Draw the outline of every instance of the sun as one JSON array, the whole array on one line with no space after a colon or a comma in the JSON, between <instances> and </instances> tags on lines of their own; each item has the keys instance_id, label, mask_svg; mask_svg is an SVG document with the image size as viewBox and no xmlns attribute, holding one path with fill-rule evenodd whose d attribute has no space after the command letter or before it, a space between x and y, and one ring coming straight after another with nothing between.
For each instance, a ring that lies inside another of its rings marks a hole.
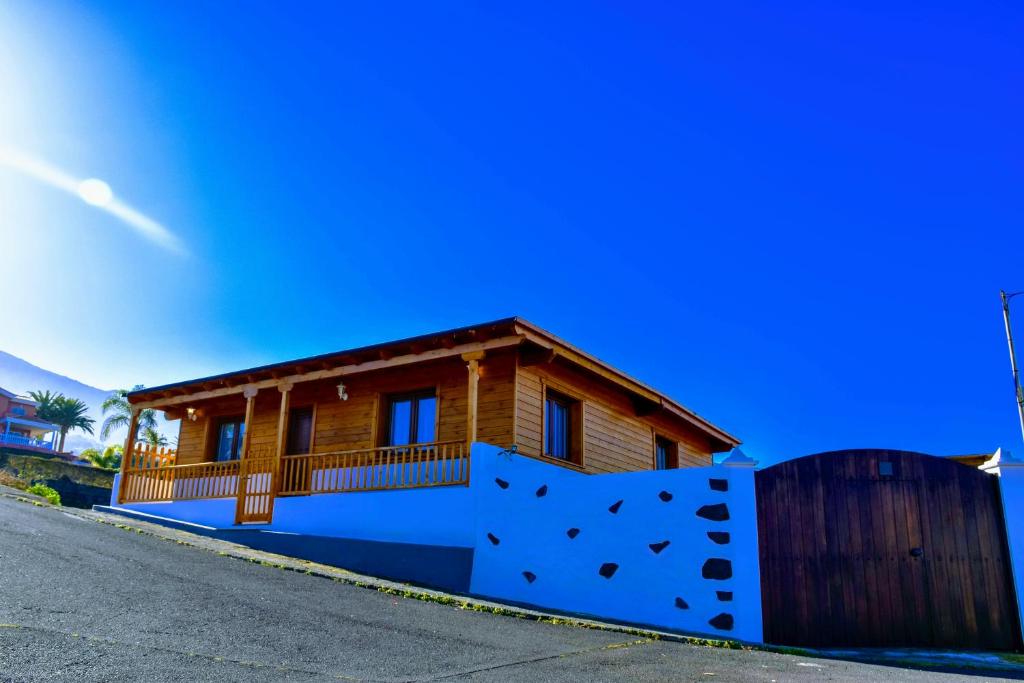
<instances>
[{"instance_id":1,"label":"sun","mask_svg":"<svg viewBox=\"0 0 1024 683\"><path fill-rule=\"evenodd\" d=\"M77 189L78 193L82 200L94 206L103 207L107 206L113 198L113 193L109 185L104 181L94 178L90 178L80 182Z\"/></svg>"}]
</instances>

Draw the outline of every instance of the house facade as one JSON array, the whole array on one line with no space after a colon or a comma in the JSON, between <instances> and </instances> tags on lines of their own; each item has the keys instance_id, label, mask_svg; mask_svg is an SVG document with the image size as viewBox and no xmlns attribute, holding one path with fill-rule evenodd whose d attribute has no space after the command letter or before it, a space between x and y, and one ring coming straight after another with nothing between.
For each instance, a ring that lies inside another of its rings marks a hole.
<instances>
[{"instance_id":1,"label":"house facade","mask_svg":"<svg viewBox=\"0 0 1024 683\"><path fill-rule=\"evenodd\" d=\"M121 500L152 500L181 495L220 495L224 491L201 488L219 477L237 476L240 462L268 481L264 497L461 483L465 475L453 463L466 461L469 443L482 442L514 450L518 454L588 474L708 466L714 453L732 449L739 440L674 401L523 319L514 318L139 391L127 397L135 410L154 408L181 422L177 452L148 453L130 443ZM271 501L241 503L237 522L266 522L273 518ZM164 471L161 486L132 486L132 479L153 478L152 465L172 462L175 470ZM311 473L346 470L349 479L327 482ZM182 482L205 480L197 492ZM447 479L433 473L448 465Z\"/></svg>"},{"instance_id":2,"label":"house facade","mask_svg":"<svg viewBox=\"0 0 1024 683\"><path fill-rule=\"evenodd\" d=\"M756 642L761 638L760 592L753 507L753 471L747 462L713 465L712 454L733 449L738 440L675 401L522 319L509 319L129 393L134 421L143 409L156 409L181 422L177 450L135 445L133 424L110 504L100 508L279 553L414 584L688 632L718 634Z\"/></svg>"},{"instance_id":3,"label":"house facade","mask_svg":"<svg viewBox=\"0 0 1024 683\"><path fill-rule=\"evenodd\" d=\"M59 427L37 417L38 404L31 399L0 388L0 444L32 449L55 450Z\"/></svg>"}]
</instances>

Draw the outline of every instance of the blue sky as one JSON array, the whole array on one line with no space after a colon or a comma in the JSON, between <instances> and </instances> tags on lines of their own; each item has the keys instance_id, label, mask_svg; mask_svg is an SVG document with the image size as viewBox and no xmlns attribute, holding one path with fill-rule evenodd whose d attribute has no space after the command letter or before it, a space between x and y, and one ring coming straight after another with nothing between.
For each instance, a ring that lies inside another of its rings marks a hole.
<instances>
[{"instance_id":1,"label":"blue sky","mask_svg":"<svg viewBox=\"0 0 1024 683\"><path fill-rule=\"evenodd\" d=\"M104 179L116 195L176 233L187 253L171 253L76 197L0 166L0 239L8 278L0 349L98 386L150 385L512 315L522 315L671 395L742 438L756 458L775 460L833 448L879 446L945 453L1024 448L1017 425L998 298L999 287L1023 289L1022 9L1007 3L893 4L677 4L421 3L364 6L264 3L39 3L14 0L0 9L0 142L79 176ZM1024 296L1016 325L1024 345Z\"/></svg>"}]
</instances>

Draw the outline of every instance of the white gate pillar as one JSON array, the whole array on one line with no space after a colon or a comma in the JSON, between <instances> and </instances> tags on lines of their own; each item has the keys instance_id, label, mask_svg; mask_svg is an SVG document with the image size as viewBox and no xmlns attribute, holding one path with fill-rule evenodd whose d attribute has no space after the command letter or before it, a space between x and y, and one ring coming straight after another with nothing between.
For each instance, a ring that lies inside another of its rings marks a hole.
<instances>
[{"instance_id":1,"label":"white gate pillar","mask_svg":"<svg viewBox=\"0 0 1024 683\"><path fill-rule=\"evenodd\" d=\"M1013 457L1009 452L998 448L993 457L979 468L999 476L999 482L1007 541L1020 622L1024 626L1024 610L1021 603L1024 598L1024 461Z\"/></svg>"}]
</instances>

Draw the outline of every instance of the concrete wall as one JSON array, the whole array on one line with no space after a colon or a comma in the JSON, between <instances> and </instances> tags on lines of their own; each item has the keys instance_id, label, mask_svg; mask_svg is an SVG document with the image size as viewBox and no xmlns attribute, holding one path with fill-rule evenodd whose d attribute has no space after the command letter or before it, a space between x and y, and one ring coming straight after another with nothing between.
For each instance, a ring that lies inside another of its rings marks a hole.
<instances>
[{"instance_id":1,"label":"concrete wall","mask_svg":"<svg viewBox=\"0 0 1024 683\"><path fill-rule=\"evenodd\" d=\"M470 488L462 486L443 487L358 493L345 493L279 497L275 501L273 523L268 525L245 525L246 529L280 531L330 537L439 546L472 547L474 539ZM216 528L230 528L234 526L236 498L228 498L186 501L123 504L118 507ZM115 485L110 505L117 505Z\"/></svg>"},{"instance_id":2,"label":"concrete wall","mask_svg":"<svg viewBox=\"0 0 1024 683\"><path fill-rule=\"evenodd\" d=\"M1002 501L1008 548L1016 593L1019 623L1024 624L1024 555L1024 461L1011 456L1009 452L999 449L992 460L981 468L993 470L999 475L1000 492Z\"/></svg>"},{"instance_id":3,"label":"concrete wall","mask_svg":"<svg viewBox=\"0 0 1024 683\"><path fill-rule=\"evenodd\" d=\"M508 601L670 629L760 642L762 635L755 498L753 470L713 467L590 476L521 456L502 454L494 447L476 443L473 452L471 486L476 507L476 546L470 592Z\"/></svg>"},{"instance_id":4,"label":"concrete wall","mask_svg":"<svg viewBox=\"0 0 1024 683\"><path fill-rule=\"evenodd\" d=\"M244 534L272 531L304 536L380 543L391 548L362 546L332 550L337 565L350 568L357 557L361 571L424 583L533 606L680 631L759 642L762 634L753 471L721 467L589 475L478 443L472 447L471 485L378 492L329 494L277 498L272 525L245 525ZM124 508L239 533L234 525L235 498L211 500L127 504ZM401 544L443 551L431 574L397 575L407 571L396 554L414 555L421 565L427 561L423 550L403 550ZM445 567L460 567L465 560L467 577L442 583L433 577ZM251 545L266 542L271 533L254 541L238 540Z\"/></svg>"}]
</instances>

